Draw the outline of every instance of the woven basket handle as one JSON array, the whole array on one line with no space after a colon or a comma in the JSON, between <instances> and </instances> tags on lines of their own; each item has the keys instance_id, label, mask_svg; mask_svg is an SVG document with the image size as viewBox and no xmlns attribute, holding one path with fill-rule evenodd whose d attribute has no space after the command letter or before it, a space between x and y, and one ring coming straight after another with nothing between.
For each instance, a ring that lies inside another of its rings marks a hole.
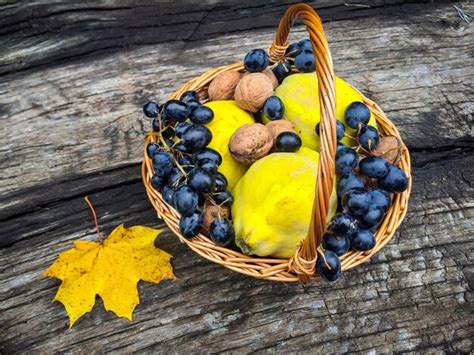
<instances>
[{"instance_id":1,"label":"woven basket handle","mask_svg":"<svg viewBox=\"0 0 474 355\"><path fill-rule=\"evenodd\" d=\"M282 59L288 46L287 37L295 19L300 18L305 25L311 41L316 60L316 72L319 83L318 89L321 110L320 119L320 158L318 167L315 199L313 204L312 217L308 235L293 257L290 261L290 269L298 273L301 281L307 282L310 276L315 274L315 266L317 258L317 250L321 243L326 227L326 221L335 173L335 154L337 141L336 136L336 118L335 111L336 99L332 58L320 18L310 5L299 3L288 8L280 22L276 36L269 50L271 61L276 62Z\"/></svg>"}]
</instances>

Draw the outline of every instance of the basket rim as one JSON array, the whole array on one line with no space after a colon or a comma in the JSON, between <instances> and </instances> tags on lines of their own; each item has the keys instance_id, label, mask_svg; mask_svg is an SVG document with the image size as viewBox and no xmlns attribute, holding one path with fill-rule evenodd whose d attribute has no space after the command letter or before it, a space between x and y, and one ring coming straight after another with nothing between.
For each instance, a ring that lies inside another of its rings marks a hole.
<instances>
[{"instance_id":1,"label":"basket rim","mask_svg":"<svg viewBox=\"0 0 474 355\"><path fill-rule=\"evenodd\" d=\"M155 141L153 135L146 135L144 147L144 159L142 165L142 178L149 199L157 212L158 217L162 219L178 238L196 253L209 260L237 272L260 279L265 279L273 281L292 282L300 281L298 274L291 272L291 259L266 258L251 256L232 250L215 245L209 238L202 233L190 240L186 239L180 234L178 225L180 214L162 199L161 193L157 191L151 186L150 181L153 171L151 160L148 156L146 150L148 143ZM386 116L379 106L354 87L349 84L354 90L360 94L363 100L375 117L379 131L385 135L394 135L400 140L402 147L398 166L408 175L408 187L404 192L395 194L390 208L374 234L376 238L376 244L374 248L366 252L350 251L341 257L342 270L346 271L362 263L366 262L389 242L407 214L408 202L412 187L411 165L409 152L397 128ZM190 80L168 98L173 99L178 98L184 91L193 90L198 92L203 102L207 102L206 87L213 78L224 71L234 70L243 71L243 63L235 63L208 70L201 75ZM319 278L317 274L310 276L314 279Z\"/></svg>"}]
</instances>

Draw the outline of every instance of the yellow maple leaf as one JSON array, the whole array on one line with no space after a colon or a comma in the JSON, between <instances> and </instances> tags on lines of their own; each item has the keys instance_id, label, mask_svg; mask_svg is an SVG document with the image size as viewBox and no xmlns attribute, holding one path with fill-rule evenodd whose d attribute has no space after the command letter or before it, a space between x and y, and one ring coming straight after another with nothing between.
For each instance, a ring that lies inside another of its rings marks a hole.
<instances>
[{"instance_id":1,"label":"yellow maple leaf","mask_svg":"<svg viewBox=\"0 0 474 355\"><path fill-rule=\"evenodd\" d=\"M154 242L160 230L139 226L131 227L127 229L120 225L102 242L80 241L74 241L74 248L62 253L58 258L43 275L60 279L62 282L53 301L60 301L64 306L69 316L71 328L78 319L94 307L96 294L102 298L105 309L113 312L118 316L131 320L134 309L140 302L137 286L139 280L157 283L164 279L175 279L170 262L171 255L155 247Z\"/></svg>"}]
</instances>

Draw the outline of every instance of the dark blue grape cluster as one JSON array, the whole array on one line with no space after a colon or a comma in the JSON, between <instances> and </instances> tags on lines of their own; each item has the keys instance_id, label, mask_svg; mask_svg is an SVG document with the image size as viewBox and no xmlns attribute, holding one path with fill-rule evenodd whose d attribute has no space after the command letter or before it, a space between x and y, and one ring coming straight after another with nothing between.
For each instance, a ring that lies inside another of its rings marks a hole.
<instances>
[{"instance_id":1,"label":"dark blue grape cluster","mask_svg":"<svg viewBox=\"0 0 474 355\"><path fill-rule=\"evenodd\" d=\"M292 64L296 67L297 71L305 73L314 72L316 68L316 64L312 46L309 39L305 39L290 45L287 49L284 58L279 62L274 64L270 67L275 75L280 85L286 77L292 73ZM261 72L267 68L270 62L269 56L265 50L261 49L251 49L245 56L243 60L245 70L248 72Z\"/></svg>"},{"instance_id":2,"label":"dark blue grape cluster","mask_svg":"<svg viewBox=\"0 0 474 355\"><path fill-rule=\"evenodd\" d=\"M380 139L379 132L373 127L368 125L370 117L370 110L366 105L360 102L353 102L345 112L345 121L348 126L358 130L357 137L358 146L355 150L339 142L336 151L336 170L339 175L339 183L337 187L337 194L341 201L342 211L333 217L323 238L322 246L324 250L320 254L317 261L317 271L325 279L329 281L336 281L341 276L341 268L339 257L352 250L364 252L370 250L376 245L375 232L391 205L392 201L391 193L399 193L405 191L408 186L408 178L404 171L379 156L374 155L373 151L377 146ZM338 122L337 131L337 139L339 140L346 135L344 124ZM377 188L370 188L364 185L362 178L377 181ZM318 125L315 132L319 133Z\"/></svg>"},{"instance_id":3,"label":"dark blue grape cluster","mask_svg":"<svg viewBox=\"0 0 474 355\"><path fill-rule=\"evenodd\" d=\"M314 54L311 42L309 39L304 39L296 43L293 43L287 48L285 56L289 61L293 61L295 66L299 72L307 73L315 71L316 67L316 63Z\"/></svg>"},{"instance_id":4,"label":"dark blue grape cluster","mask_svg":"<svg viewBox=\"0 0 474 355\"><path fill-rule=\"evenodd\" d=\"M202 105L196 92L188 91L181 95L180 100L169 100L161 106L152 101L145 104L143 109L146 116L152 118L152 126L157 142L148 143L147 154L153 164L154 174L151 178L151 184L155 190L160 191L165 202L177 210L180 214L179 228L181 233L185 238L190 239L198 235L203 227L204 219L203 211L205 202L215 206L230 206L233 202L233 197L227 188L228 182L224 175L217 171L223 159L218 152L208 147L212 139L212 133L205 125L213 120L214 114L210 108ZM218 217L211 224L209 231L211 239L220 246L228 246L234 239L234 230L230 218Z\"/></svg>"}]
</instances>

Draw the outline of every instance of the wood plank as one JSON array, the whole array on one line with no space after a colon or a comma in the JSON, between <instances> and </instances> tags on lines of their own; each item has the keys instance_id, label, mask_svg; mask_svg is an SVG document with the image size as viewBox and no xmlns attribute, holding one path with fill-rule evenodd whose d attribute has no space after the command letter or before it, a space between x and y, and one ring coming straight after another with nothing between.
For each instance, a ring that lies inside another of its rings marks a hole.
<instances>
[{"instance_id":1,"label":"wood plank","mask_svg":"<svg viewBox=\"0 0 474 355\"><path fill-rule=\"evenodd\" d=\"M408 216L395 238L367 264L346 273L339 283L316 283L305 287L260 281L232 272L202 259L183 246L167 231L158 240L159 246L175 255L174 264L178 280L157 285L140 284L141 304L136 310L133 323L117 318L102 309L101 302L71 330L67 330L67 317L61 304L51 302L59 282L49 279L40 280L39 276L59 253L69 248L73 239L95 239L94 228L87 208L81 197L53 204L28 216L18 217L17 228L30 219L44 225L37 235L0 251L0 323L3 329L2 349L6 352L59 351L122 351L211 351L232 350L246 352L251 350L282 351L325 351L330 353L348 351L428 351L467 352L472 349L473 329L468 326L474 319L469 310L472 299L471 289L474 284L474 242L472 235L474 212L474 169L467 154L441 161L425 162L423 153L415 153L415 162L422 161L421 166L413 168L414 190ZM139 183L106 189L92 195L105 233L119 223L159 226Z\"/></svg>"}]
</instances>

